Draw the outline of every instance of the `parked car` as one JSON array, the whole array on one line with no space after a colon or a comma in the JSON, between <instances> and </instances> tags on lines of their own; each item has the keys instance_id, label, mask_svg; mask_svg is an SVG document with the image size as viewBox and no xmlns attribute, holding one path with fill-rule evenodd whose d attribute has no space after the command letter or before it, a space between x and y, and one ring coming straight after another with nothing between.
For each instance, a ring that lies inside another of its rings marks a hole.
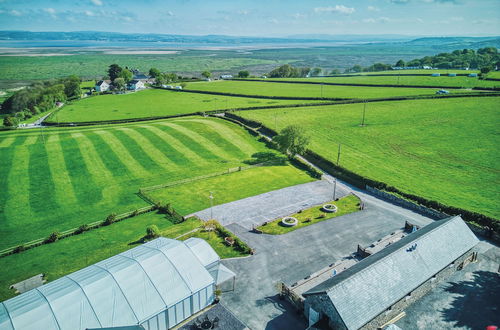
<instances>
[{"instance_id":1,"label":"parked car","mask_svg":"<svg viewBox=\"0 0 500 330\"><path fill-rule=\"evenodd\" d=\"M435 93L440 95L443 94L449 94L450 92L446 90L443 89L439 90Z\"/></svg>"}]
</instances>

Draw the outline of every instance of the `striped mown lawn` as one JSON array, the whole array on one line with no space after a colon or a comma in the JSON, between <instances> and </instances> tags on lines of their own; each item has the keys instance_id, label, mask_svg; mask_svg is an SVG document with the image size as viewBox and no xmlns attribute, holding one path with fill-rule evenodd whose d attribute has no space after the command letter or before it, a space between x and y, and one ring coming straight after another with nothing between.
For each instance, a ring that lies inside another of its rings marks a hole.
<instances>
[{"instance_id":1,"label":"striped mown lawn","mask_svg":"<svg viewBox=\"0 0 500 330\"><path fill-rule=\"evenodd\" d=\"M101 126L89 128L57 128L41 130L30 130L0 133L0 204L2 208L0 212L0 250L48 235L54 231L62 231L105 218L110 213L120 213L148 205L136 195L139 188L222 171L239 166L247 166L243 161L251 159L253 153L271 150L240 127L219 119L196 117L186 117L173 120L114 126ZM239 196L238 189L250 195L312 180L304 173L288 165L279 167L269 176L269 168L255 168L245 180L252 180L252 188L241 189L246 185L238 176L234 176L227 189L234 192L235 199ZM183 202L190 203L190 191L185 191ZM182 205L181 209L192 210L192 206ZM268 184L271 179L277 183Z\"/></svg>"}]
</instances>

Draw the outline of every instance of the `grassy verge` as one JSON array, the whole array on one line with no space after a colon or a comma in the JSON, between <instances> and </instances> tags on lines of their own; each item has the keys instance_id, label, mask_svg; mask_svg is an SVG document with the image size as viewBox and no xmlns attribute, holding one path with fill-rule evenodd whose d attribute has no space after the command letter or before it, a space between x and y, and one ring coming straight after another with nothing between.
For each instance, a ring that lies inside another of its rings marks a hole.
<instances>
[{"instance_id":1,"label":"grassy verge","mask_svg":"<svg viewBox=\"0 0 500 330\"><path fill-rule=\"evenodd\" d=\"M214 231L208 231L200 230L195 232L194 232L180 238L181 240L185 240L192 237L197 237L206 240L212 247L222 259L227 258L241 257L248 255L239 251L234 247L230 247L225 241L223 237L222 237Z\"/></svg>"},{"instance_id":2,"label":"grassy verge","mask_svg":"<svg viewBox=\"0 0 500 330\"><path fill-rule=\"evenodd\" d=\"M321 209L323 205L316 206L291 215L289 216L296 218L298 221L298 225L291 227L287 227L281 224L281 218L268 223L257 228L266 234L278 235L283 234L320 222L358 211L360 207L360 202L359 198L353 195L349 195L337 201L330 201L329 204L334 204L337 208L337 212L333 213L326 213Z\"/></svg>"},{"instance_id":3,"label":"grassy verge","mask_svg":"<svg viewBox=\"0 0 500 330\"><path fill-rule=\"evenodd\" d=\"M14 291L9 289L9 286L23 280L40 273L46 274L47 281L51 281L85 267L137 246L146 232L146 227L153 224L159 227L162 237L175 238L201 226L203 222L196 218L190 218L179 224L174 225L161 214L155 213L149 213L128 219L110 226L104 227L48 244L20 253L0 258L0 301L7 299L14 296ZM208 233L199 231L182 237L182 241L190 237L199 237L205 239L223 259L243 255L233 248L223 244L223 240Z\"/></svg>"},{"instance_id":4,"label":"grassy verge","mask_svg":"<svg viewBox=\"0 0 500 330\"><path fill-rule=\"evenodd\" d=\"M181 214L187 214L211 207L209 197L211 191L214 197L212 205L217 205L275 190L302 183L310 182L314 179L301 170L289 165L284 165L280 166L264 166L233 173L178 185L148 192L146 193L155 200L170 204Z\"/></svg>"}]
</instances>

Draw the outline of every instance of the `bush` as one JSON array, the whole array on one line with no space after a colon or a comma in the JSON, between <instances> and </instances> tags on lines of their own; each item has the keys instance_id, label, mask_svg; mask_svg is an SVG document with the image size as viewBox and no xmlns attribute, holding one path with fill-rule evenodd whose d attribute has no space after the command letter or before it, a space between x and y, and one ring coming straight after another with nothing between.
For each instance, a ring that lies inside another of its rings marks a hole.
<instances>
[{"instance_id":1,"label":"bush","mask_svg":"<svg viewBox=\"0 0 500 330\"><path fill-rule=\"evenodd\" d=\"M103 223L103 225L108 226L106 225L110 225L116 221L116 214L114 213L112 213L109 215L108 216Z\"/></svg>"},{"instance_id":2,"label":"bush","mask_svg":"<svg viewBox=\"0 0 500 330\"><path fill-rule=\"evenodd\" d=\"M77 229L75 233L78 234L80 234L86 231L90 230L90 229L89 225L85 224L82 225Z\"/></svg>"},{"instance_id":3,"label":"bush","mask_svg":"<svg viewBox=\"0 0 500 330\"><path fill-rule=\"evenodd\" d=\"M19 253L26 250L26 247L24 245L20 245L16 247L13 251L13 253Z\"/></svg>"},{"instance_id":4,"label":"bush","mask_svg":"<svg viewBox=\"0 0 500 330\"><path fill-rule=\"evenodd\" d=\"M58 232L54 232L49 235L44 242L45 243L52 243L56 241L60 238L60 233Z\"/></svg>"},{"instance_id":5,"label":"bush","mask_svg":"<svg viewBox=\"0 0 500 330\"><path fill-rule=\"evenodd\" d=\"M160 231L158 227L157 226L153 224L154 225L149 225L146 229L146 238L150 239L159 237L160 235Z\"/></svg>"}]
</instances>

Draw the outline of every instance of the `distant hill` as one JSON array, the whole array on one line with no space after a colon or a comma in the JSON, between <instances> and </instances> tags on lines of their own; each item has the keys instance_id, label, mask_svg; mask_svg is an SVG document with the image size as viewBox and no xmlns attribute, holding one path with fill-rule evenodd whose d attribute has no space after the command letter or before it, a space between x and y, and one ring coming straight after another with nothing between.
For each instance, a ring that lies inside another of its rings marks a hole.
<instances>
[{"instance_id":1,"label":"distant hill","mask_svg":"<svg viewBox=\"0 0 500 330\"><path fill-rule=\"evenodd\" d=\"M427 37L414 39L414 36L394 35L340 35L312 34L296 35L285 37L254 37L242 36L208 35L200 36L190 35L126 33L91 31L59 32L2 31L0 32L0 41L18 40L29 41L95 41L155 43L159 42L170 43L176 43L219 44L224 45L233 44L285 44L340 43L371 43L404 44L416 46L456 48L478 48L498 45L500 37Z\"/></svg>"}]
</instances>

